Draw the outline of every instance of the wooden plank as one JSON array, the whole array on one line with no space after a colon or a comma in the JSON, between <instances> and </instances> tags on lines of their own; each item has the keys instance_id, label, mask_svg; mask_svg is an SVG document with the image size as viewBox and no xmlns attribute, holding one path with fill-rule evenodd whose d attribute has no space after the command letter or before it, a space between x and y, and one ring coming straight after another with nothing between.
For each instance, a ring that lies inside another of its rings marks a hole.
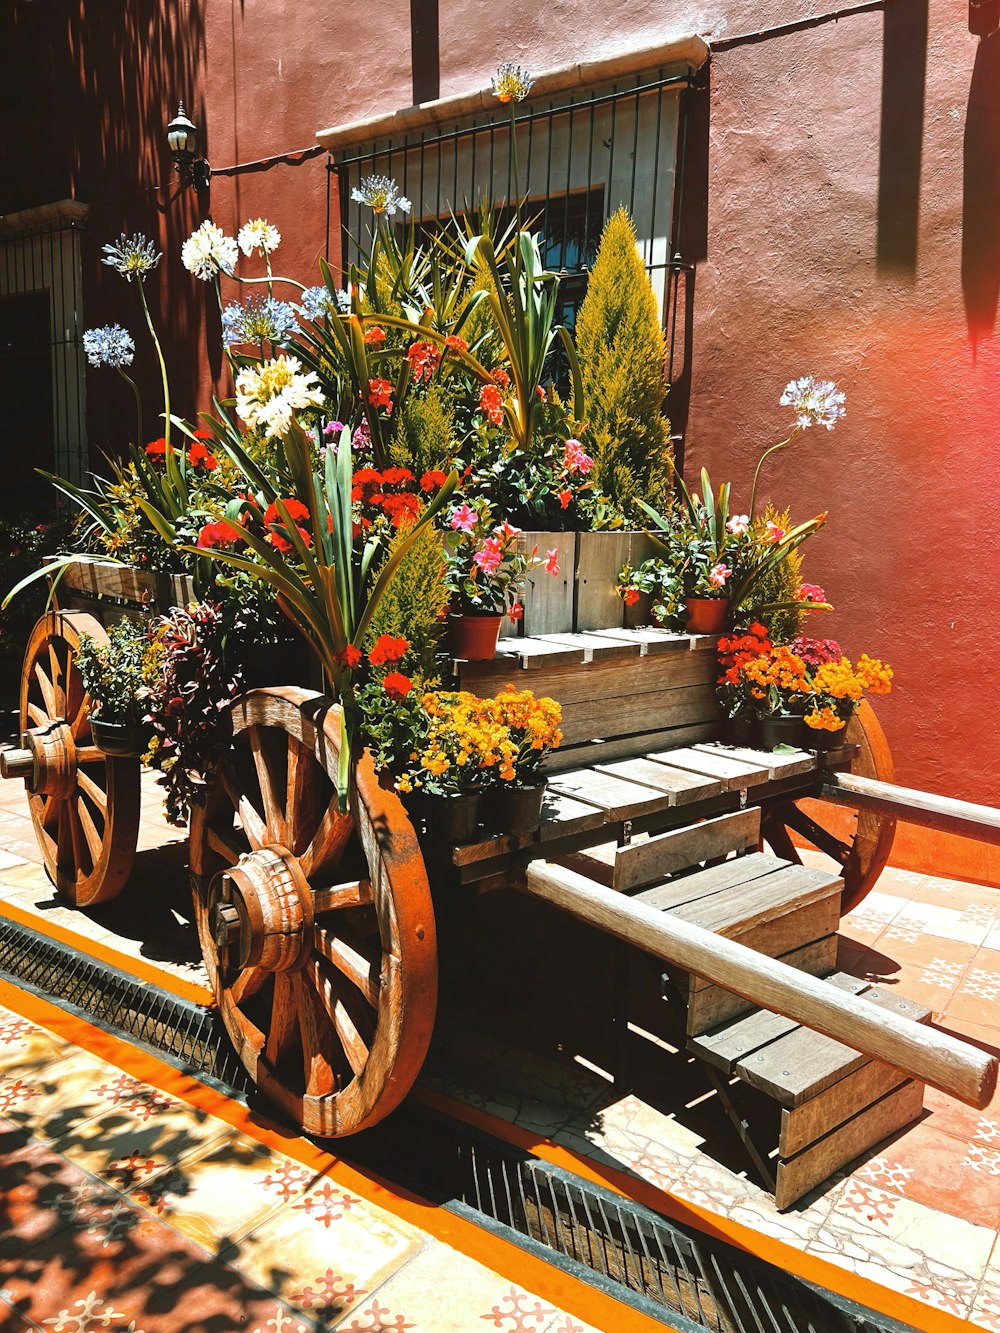
<instances>
[{"instance_id":1,"label":"wooden plank","mask_svg":"<svg viewBox=\"0 0 1000 1333\"><path fill-rule=\"evenodd\" d=\"M718 865L676 877L667 883L634 894L635 899L660 910L665 910L708 897L715 893L724 891L736 885L748 884L753 880L789 865L785 860L760 853L752 853L744 856L732 858Z\"/></svg>"},{"instance_id":2,"label":"wooden plank","mask_svg":"<svg viewBox=\"0 0 1000 1333\"><path fill-rule=\"evenodd\" d=\"M631 531L605 531L601 532L581 532L577 535L575 581L575 605L574 626L579 630L624 626L624 603L617 591L618 577L622 566L630 562L634 536Z\"/></svg>"},{"instance_id":3,"label":"wooden plank","mask_svg":"<svg viewBox=\"0 0 1000 1333\"><path fill-rule=\"evenodd\" d=\"M640 658L641 654L640 645L623 641L618 641L592 633L574 632L572 633L544 635L537 636L544 641L571 646L580 646L585 649L585 663L604 659Z\"/></svg>"},{"instance_id":4,"label":"wooden plank","mask_svg":"<svg viewBox=\"0 0 1000 1333\"><path fill-rule=\"evenodd\" d=\"M574 627L574 612L576 544L577 533L571 532L553 532L525 531L518 538L517 545L519 550L529 553L536 547L543 560L549 550L556 550L559 573L553 577L542 567L526 574L521 594L523 609L522 632L526 637L544 633L571 632Z\"/></svg>"},{"instance_id":5,"label":"wooden plank","mask_svg":"<svg viewBox=\"0 0 1000 1333\"><path fill-rule=\"evenodd\" d=\"M765 767L772 779L790 777L815 771L817 764L815 755L804 751L786 755L746 748L728 746L723 743L708 743L695 746L695 750L711 754L716 754L757 767Z\"/></svg>"},{"instance_id":6,"label":"wooden plank","mask_svg":"<svg viewBox=\"0 0 1000 1333\"><path fill-rule=\"evenodd\" d=\"M741 935L756 927L773 923L780 916L841 891L842 879L811 867L790 865L735 889L671 909L673 915L729 938Z\"/></svg>"},{"instance_id":7,"label":"wooden plank","mask_svg":"<svg viewBox=\"0 0 1000 1333\"><path fill-rule=\"evenodd\" d=\"M729 758L723 752L717 753L695 748L683 748L675 750L666 750L650 754L649 758L676 768L716 778L723 782L726 790L736 790L768 781L771 775L767 766L759 763L748 763Z\"/></svg>"},{"instance_id":8,"label":"wooden plank","mask_svg":"<svg viewBox=\"0 0 1000 1333\"><path fill-rule=\"evenodd\" d=\"M454 865L466 865L504 855L520 849L534 841L535 833L499 834L474 843L458 844L453 846L451 860Z\"/></svg>"},{"instance_id":9,"label":"wooden plank","mask_svg":"<svg viewBox=\"0 0 1000 1333\"><path fill-rule=\"evenodd\" d=\"M639 643L644 656L660 656L666 654L688 653L691 647L690 636L665 631L654 626L632 627L598 629L594 631L598 635Z\"/></svg>"},{"instance_id":10,"label":"wooden plank","mask_svg":"<svg viewBox=\"0 0 1000 1333\"><path fill-rule=\"evenodd\" d=\"M613 886L620 891L647 885L695 864L757 845L760 834L760 807L751 807L651 837L647 840L619 848L616 853Z\"/></svg>"},{"instance_id":11,"label":"wooden plank","mask_svg":"<svg viewBox=\"0 0 1000 1333\"><path fill-rule=\"evenodd\" d=\"M541 823L538 831L539 839L545 841L600 827L607 822L604 810L549 789L544 798Z\"/></svg>"},{"instance_id":12,"label":"wooden plank","mask_svg":"<svg viewBox=\"0 0 1000 1333\"><path fill-rule=\"evenodd\" d=\"M734 1017L745 1014L755 1007L750 1001L721 986L713 985L698 989L692 989L688 996L685 1034L689 1037L697 1036ZM827 937L779 956L779 960L801 972L824 978L836 967L839 936L831 935Z\"/></svg>"},{"instance_id":13,"label":"wooden plank","mask_svg":"<svg viewBox=\"0 0 1000 1333\"><path fill-rule=\"evenodd\" d=\"M532 686L536 692L553 696L564 705L598 699L610 700L640 694L655 694L666 689L689 685L713 685L715 673L713 666L700 655L685 653L664 658L632 657L625 661L579 660L567 665L552 664L551 658L538 664ZM508 656L485 663L459 663L460 687L481 695L492 694L497 689L497 676L511 660ZM544 636L536 641L566 647L565 636ZM603 643L611 642L596 634L584 636L585 640L596 639Z\"/></svg>"},{"instance_id":14,"label":"wooden plank","mask_svg":"<svg viewBox=\"0 0 1000 1333\"><path fill-rule=\"evenodd\" d=\"M672 804L682 804L709 799L722 794L723 786L717 780L677 770L638 757L622 760L614 760L605 764L597 763L592 766L602 772L670 793L672 797Z\"/></svg>"},{"instance_id":15,"label":"wooden plank","mask_svg":"<svg viewBox=\"0 0 1000 1333\"><path fill-rule=\"evenodd\" d=\"M582 665L586 657L583 647L575 648L530 637L518 639L498 639L497 652L509 659L515 659L521 668L535 670L542 666L549 666L565 663Z\"/></svg>"},{"instance_id":16,"label":"wooden plank","mask_svg":"<svg viewBox=\"0 0 1000 1333\"><path fill-rule=\"evenodd\" d=\"M772 920L744 931L736 931L726 937L738 940L743 945L771 957L781 957L793 950L834 934L839 926L841 889L839 887L824 897L817 898L793 909ZM690 984L689 995L712 984L692 974Z\"/></svg>"},{"instance_id":17,"label":"wooden plank","mask_svg":"<svg viewBox=\"0 0 1000 1333\"><path fill-rule=\"evenodd\" d=\"M756 1009L751 1013L702 1035L688 1040L687 1047L695 1055L727 1073L731 1073L737 1063L799 1026L793 1020L766 1010ZM856 996L868 988L869 983L844 973L836 973L824 979L830 984Z\"/></svg>"},{"instance_id":18,"label":"wooden plank","mask_svg":"<svg viewBox=\"0 0 1000 1333\"><path fill-rule=\"evenodd\" d=\"M699 684L632 696L594 698L563 706L563 733L567 744L656 730L670 726L713 721L721 716L713 685ZM708 763L717 765L723 761L706 758L701 772L705 773ZM761 770L760 782L768 779L767 770ZM744 766L747 775L754 771Z\"/></svg>"},{"instance_id":19,"label":"wooden plank","mask_svg":"<svg viewBox=\"0 0 1000 1333\"><path fill-rule=\"evenodd\" d=\"M821 790L824 797L836 803L894 816L904 822L965 836L993 845L1000 845L1000 809L971 803L877 781L847 773L827 776Z\"/></svg>"},{"instance_id":20,"label":"wooden plank","mask_svg":"<svg viewBox=\"0 0 1000 1333\"><path fill-rule=\"evenodd\" d=\"M800 1197L840 1168L917 1118L922 1112L924 1085L917 1080L903 1084L788 1161L779 1161L776 1180L775 1202L779 1210L786 1209Z\"/></svg>"},{"instance_id":21,"label":"wooden plank","mask_svg":"<svg viewBox=\"0 0 1000 1333\"><path fill-rule=\"evenodd\" d=\"M906 1081L897 1070L881 1061L868 1061L865 1065L835 1084L826 1091L793 1109L782 1108L778 1151L782 1158L791 1157L851 1118Z\"/></svg>"},{"instance_id":22,"label":"wooden plank","mask_svg":"<svg viewBox=\"0 0 1000 1333\"><path fill-rule=\"evenodd\" d=\"M568 769L588 767L619 758L644 756L650 747L673 743L684 744L710 739L719 733L719 722L715 718L711 721L689 724L653 732L642 732L581 743L550 752L543 761L542 767L545 774L554 774Z\"/></svg>"},{"instance_id":23,"label":"wooden plank","mask_svg":"<svg viewBox=\"0 0 1000 1333\"><path fill-rule=\"evenodd\" d=\"M603 810L609 819L627 819L669 808L670 802L669 795L588 769L572 771L554 776L549 783L555 792L572 797Z\"/></svg>"},{"instance_id":24,"label":"wooden plank","mask_svg":"<svg viewBox=\"0 0 1000 1333\"><path fill-rule=\"evenodd\" d=\"M770 959L673 914L660 912L557 865L542 860L527 867L523 890L666 962L703 977L757 1005L778 1012L836 1040L849 1041L863 1053L885 1061L981 1110L988 1105L997 1084L998 1060L943 1031L929 1028L872 1005L860 1005L850 996L778 960Z\"/></svg>"}]
</instances>

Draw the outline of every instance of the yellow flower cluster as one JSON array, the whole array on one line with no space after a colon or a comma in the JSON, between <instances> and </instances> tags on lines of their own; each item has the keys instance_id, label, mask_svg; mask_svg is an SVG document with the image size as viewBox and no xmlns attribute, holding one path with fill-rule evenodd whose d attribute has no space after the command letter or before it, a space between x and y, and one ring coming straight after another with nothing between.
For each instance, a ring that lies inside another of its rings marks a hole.
<instances>
[{"instance_id":1,"label":"yellow flower cluster","mask_svg":"<svg viewBox=\"0 0 1000 1333\"><path fill-rule=\"evenodd\" d=\"M816 668L813 679L813 692L827 696L833 699L859 701L862 696L864 688L861 678L856 674L847 658L842 657L839 661L827 662Z\"/></svg>"},{"instance_id":2,"label":"yellow flower cluster","mask_svg":"<svg viewBox=\"0 0 1000 1333\"><path fill-rule=\"evenodd\" d=\"M486 785L490 780L513 781L537 765L544 751L561 744L561 707L551 697L536 698L531 691L515 691L509 686L492 699L484 699L465 691L454 692L428 691L422 697L422 707L429 720L428 734L421 748L409 757L418 767L397 779L397 789L406 792L447 775L450 782L462 788Z\"/></svg>"},{"instance_id":3,"label":"yellow flower cluster","mask_svg":"<svg viewBox=\"0 0 1000 1333\"><path fill-rule=\"evenodd\" d=\"M845 720L831 706L824 706L820 708L815 708L806 714L804 718L806 725L815 730L839 731L845 724Z\"/></svg>"},{"instance_id":4,"label":"yellow flower cluster","mask_svg":"<svg viewBox=\"0 0 1000 1333\"><path fill-rule=\"evenodd\" d=\"M810 693L812 688L808 680L806 663L786 646L780 645L773 648L771 652L758 655L741 664L740 673L750 687L752 697L762 700L766 697L771 686L784 694L792 694L797 692Z\"/></svg>"},{"instance_id":5,"label":"yellow flower cluster","mask_svg":"<svg viewBox=\"0 0 1000 1333\"><path fill-rule=\"evenodd\" d=\"M873 659L864 653L858 661L857 674L865 690L873 694L886 694L890 692L893 673L892 669L878 659Z\"/></svg>"}]
</instances>

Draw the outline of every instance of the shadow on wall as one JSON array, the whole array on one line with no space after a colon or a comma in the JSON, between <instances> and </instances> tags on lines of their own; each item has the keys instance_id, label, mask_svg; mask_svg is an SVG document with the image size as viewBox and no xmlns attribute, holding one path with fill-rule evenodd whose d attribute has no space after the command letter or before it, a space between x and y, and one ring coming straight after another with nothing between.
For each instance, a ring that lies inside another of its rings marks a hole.
<instances>
[{"instance_id":1,"label":"shadow on wall","mask_svg":"<svg viewBox=\"0 0 1000 1333\"><path fill-rule=\"evenodd\" d=\"M909 3L888 3L883 17L883 53L877 234L877 264L879 271L915 276L917 263L920 187L928 34L928 0L913 0Z\"/></svg>"},{"instance_id":2,"label":"shadow on wall","mask_svg":"<svg viewBox=\"0 0 1000 1333\"><path fill-rule=\"evenodd\" d=\"M963 226L961 276L969 337L974 349L981 338L990 336L995 330L1000 288L1000 34L999 30L980 41L974 65L968 101L964 142Z\"/></svg>"}]
</instances>

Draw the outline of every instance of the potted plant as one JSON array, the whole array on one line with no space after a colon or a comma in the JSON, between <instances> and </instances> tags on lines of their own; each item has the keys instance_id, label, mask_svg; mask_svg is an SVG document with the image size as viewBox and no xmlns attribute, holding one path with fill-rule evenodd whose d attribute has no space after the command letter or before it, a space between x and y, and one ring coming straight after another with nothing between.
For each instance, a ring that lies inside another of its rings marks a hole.
<instances>
[{"instance_id":1,"label":"potted plant","mask_svg":"<svg viewBox=\"0 0 1000 1333\"><path fill-rule=\"evenodd\" d=\"M483 800L483 817L486 824L499 832L526 833L536 828L540 820L546 780L541 773L541 765L548 751L559 746L562 740L560 704L548 696L536 697L530 689L519 691L508 685L493 698L482 701L482 711L489 726L499 729L500 739L496 747L498 758L491 766L492 778Z\"/></svg>"},{"instance_id":2,"label":"potted plant","mask_svg":"<svg viewBox=\"0 0 1000 1333\"><path fill-rule=\"evenodd\" d=\"M720 637L717 648L721 673L717 681L717 695L729 721L728 734L733 745L751 745L757 738L758 729L755 702L748 682L741 670L744 664L771 651L773 646L768 628L759 621L754 621L748 627L734 629L730 634Z\"/></svg>"},{"instance_id":3,"label":"potted plant","mask_svg":"<svg viewBox=\"0 0 1000 1333\"><path fill-rule=\"evenodd\" d=\"M490 659L494 655L503 617L520 611L519 590L525 575L530 570L543 568L553 577L559 573L558 550L549 550L544 561L539 555L537 545L527 552L518 541L522 531L506 520L495 524L493 508L486 499L478 498L470 504L467 500L454 507L447 519L448 530L445 537L446 581L452 595L452 609L449 621L454 657L472 661Z\"/></svg>"},{"instance_id":4,"label":"potted plant","mask_svg":"<svg viewBox=\"0 0 1000 1333\"><path fill-rule=\"evenodd\" d=\"M90 724L94 743L107 754L118 756L139 756L146 750L149 728L143 721L145 691L157 676L160 652L156 641L150 638L145 627L125 618L109 630L107 641L101 644L88 635L82 635L76 662L90 701Z\"/></svg>"},{"instance_id":5,"label":"potted plant","mask_svg":"<svg viewBox=\"0 0 1000 1333\"><path fill-rule=\"evenodd\" d=\"M822 641L800 638L793 643L810 668L811 689L803 719L806 730L806 748L823 751L843 744L850 718L859 706L865 693L884 694L891 691L892 670L881 661L863 654L854 667L832 641Z\"/></svg>"}]
</instances>

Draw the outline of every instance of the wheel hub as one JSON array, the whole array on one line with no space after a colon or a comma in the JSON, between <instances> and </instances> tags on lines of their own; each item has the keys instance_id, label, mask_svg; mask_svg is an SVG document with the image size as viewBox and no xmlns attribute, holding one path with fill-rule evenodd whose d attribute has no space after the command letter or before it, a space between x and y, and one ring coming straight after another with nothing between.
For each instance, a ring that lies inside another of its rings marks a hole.
<instances>
[{"instance_id":1,"label":"wheel hub","mask_svg":"<svg viewBox=\"0 0 1000 1333\"><path fill-rule=\"evenodd\" d=\"M34 794L66 799L75 791L77 777L77 758L76 747L70 727L64 720L57 720L46 727L27 730L23 737L27 752L31 756L32 770L26 777L28 790Z\"/></svg>"},{"instance_id":2,"label":"wheel hub","mask_svg":"<svg viewBox=\"0 0 1000 1333\"><path fill-rule=\"evenodd\" d=\"M311 953L314 918L313 895L296 857L280 844L270 844L242 856L235 865L217 874L210 884L208 900L209 928L223 969L258 967L271 972L286 972L302 968Z\"/></svg>"}]
</instances>

